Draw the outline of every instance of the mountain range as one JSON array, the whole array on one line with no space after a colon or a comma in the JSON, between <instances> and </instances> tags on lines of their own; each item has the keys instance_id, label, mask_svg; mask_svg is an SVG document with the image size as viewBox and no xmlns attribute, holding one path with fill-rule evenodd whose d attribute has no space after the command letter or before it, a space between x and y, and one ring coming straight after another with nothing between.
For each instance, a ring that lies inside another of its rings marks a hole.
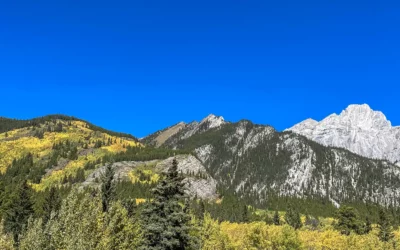
<instances>
[{"instance_id":1,"label":"mountain range","mask_svg":"<svg viewBox=\"0 0 400 250\"><path fill-rule=\"evenodd\" d=\"M29 173L31 186L37 190L43 190L53 185L67 183L81 183L81 185L95 185L106 165L111 163L118 179L135 182L148 190L157 179L160 172L165 170L175 156L179 161L179 170L184 174L186 186L190 195L212 200L221 199L224 193L234 194L255 206L266 204L274 197L292 197L323 200L336 206L348 202L371 202L387 205L399 206L400 200L400 150L400 128L392 126L382 112L374 111L367 105L351 105L339 115L333 114L319 122L308 119L282 132L278 131L271 126L255 124L248 120L233 122L225 121L222 116L209 115L199 122L195 121L189 123L181 122L156 132L139 140L133 136L106 130L77 118L62 116L50 116L28 120L0 119L0 169L4 174L16 160L30 153L36 165L34 172Z\"/></svg>"},{"instance_id":2,"label":"mountain range","mask_svg":"<svg viewBox=\"0 0 400 250\"><path fill-rule=\"evenodd\" d=\"M267 201L270 193L300 197L309 197L326 199L337 205L346 201L367 201L397 205L400 192L400 170L398 162L399 127L393 127L382 113L370 109L368 105L351 105L339 115L332 115L319 123L309 119L283 132L279 132L270 126L254 124L246 119L235 123L227 122L221 117L210 115L199 122L193 122L186 124L182 122L141 139L143 143L172 149L185 149L193 152L219 184L241 196L257 202Z\"/></svg>"}]
</instances>

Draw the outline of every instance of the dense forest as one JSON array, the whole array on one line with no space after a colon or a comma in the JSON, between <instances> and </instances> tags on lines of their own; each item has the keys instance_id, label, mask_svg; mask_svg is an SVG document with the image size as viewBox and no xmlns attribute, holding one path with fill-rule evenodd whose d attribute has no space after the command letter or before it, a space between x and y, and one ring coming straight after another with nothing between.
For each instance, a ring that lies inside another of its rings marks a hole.
<instances>
[{"instance_id":1,"label":"dense forest","mask_svg":"<svg viewBox=\"0 0 400 250\"><path fill-rule=\"evenodd\" d=\"M299 201L286 198L282 203L290 204L286 211L255 209L249 206L232 194L225 193L221 202L209 202L186 196L181 176L177 170L177 162L173 164L157 184L143 185L115 182L112 168L108 166L101 179L101 189L88 188L82 189L71 183L37 193L29 187L28 181L31 176L28 169L32 167L32 157L28 156L15 162L1 177L1 214L3 235L0 244L1 249L240 249L323 249L322 245L334 249L351 249L356 247L363 248L374 245L374 249L395 249L398 235L393 222L393 211L377 207L378 218L364 217L362 213L352 206L344 206L334 211L334 219L316 216L311 213L300 213ZM314 237L321 237L316 240L310 240Z\"/></svg>"}]
</instances>

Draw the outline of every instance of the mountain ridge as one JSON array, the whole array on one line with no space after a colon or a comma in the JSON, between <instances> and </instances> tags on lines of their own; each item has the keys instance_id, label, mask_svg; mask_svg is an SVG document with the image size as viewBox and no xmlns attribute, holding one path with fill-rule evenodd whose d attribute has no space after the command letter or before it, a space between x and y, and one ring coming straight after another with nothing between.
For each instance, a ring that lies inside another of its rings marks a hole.
<instances>
[{"instance_id":1,"label":"mountain ridge","mask_svg":"<svg viewBox=\"0 0 400 250\"><path fill-rule=\"evenodd\" d=\"M141 139L145 144L156 146L154 147L159 147L168 142L172 137L173 139L175 135L180 134L178 140L188 138L196 134L200 134L211 129L220 127L222 125L227 123L222 116L217 116L213 114L210 114L204 118L200 122L196 121L193 121L189 123L181 122L161 130L155 132ZM183 132L184 133L178 133Z\"/></svg>"},{"instance_id":2,"label":"mountain ridge","mask_svg":"<svg viewBox=\"0 0 400 250\"><path fill-rule=\"evenodd\" d=\"M234 123L225 121L221 116L210 115L198 122L185 123L181 122L141 139L140 143L164 149L190 152L198 159L212 179L216 180L219 185L257 204L267 202L271 192L283 196L291 196L324 199L338 205L350 199L398 205L397 198L400 194L400 168L388 161L374 159L359 155L343 147L328 146L300 134L289 131L278 132L272 126L255 124L247 120L242 120ZM355 106L345 113L349 124L363 128L389 128L390 124L382 113L370 112L366 106L360 107ZM46 131L48 125L56 127L57 121L50 122L46 121L42 125L25 130L31 134L32 129L36 131ZM73 122L71 129L86 130L86 125ZM301 127L313 126L320 123L309 118ZM327 121L336 121L340 115L333 114L327 117ZM83 145L77 140L78 151L86 152ZM97 139L107 142L100 134ZM119 150L124 151L124 145L119 145ZM96 147L92 140L91 147ZM67 127L69 122L63 121ZM358 121L363 116L364 120ZM116 140L113 139L110 145Z\"/></svg>"},{"instance_id":3,"label":"mountain ridge","mask_svg":"<svg viewBox=\"0 0 400 250\"><path fill-rule=\"evenodd\" d=\"M0 133L6 132L13 129L17 129L25 127L34 126L41 123L54 120L73 121L78 121L86 123L92 130L94 130L107 133L111 135L119 136L128 138L138 140L137 138L132 135L128 133L117 132L103 128L87 121L82 119L71 116L60 114L51 114L46 116L37 117L29 119L17 119L4 117L0 116Z\"/></svg>"},{"instance_id":4,"label":"mountain ridge","mask_svg":"<svg viewBox=\"0 0 400 250\"><path fill-rule=\"evenodd\" d=\"M342 147L327 146L299 134L288 131L279 132L269 125L258 125L246 120L234 123L227 122L216 127L206 129L199 133L193 133L187 136L188 131L182 130L167 139L162 147L174 149L183 149L192 151L208 170L210 175L221 185L237 193L243 198L257 202L267 202L269 193L273 192L278 195L326 199L337 206L342 203L351 200L375 202L382 204L397 204L397 198L400 194L400 168L390 162L383 160L377 160L359 155ZM331 119L338 115L331 115ZM315 122L308 120L311 124Z\"/></svg>"}]
</instances>

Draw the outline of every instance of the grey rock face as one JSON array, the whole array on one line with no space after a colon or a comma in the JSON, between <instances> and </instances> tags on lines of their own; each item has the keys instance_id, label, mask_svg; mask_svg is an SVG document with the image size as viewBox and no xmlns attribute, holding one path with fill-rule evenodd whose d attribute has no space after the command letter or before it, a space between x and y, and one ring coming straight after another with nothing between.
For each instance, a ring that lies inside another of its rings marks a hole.
<instances>
[{"instance_id":1,"label":"grey rock face","mask_svg":"<svg viewBox=\"0 0 400 250\"><path fill-rule=\"evenodd\" d=\"M217 183L207 172L203 164L192 155L177 155L176 158L178 162L178 170L184 174L185 178L184 180L187 192L192 197L196 196L203 199L208 199L212 200L218 198L216 187ZM154 166L155 172L165 172L172 164L174 157L169 158L164 160L158 160L138 162L134 161L128 161L113 163L112 166L115 172L115 180L127 179L129 172L142 165ZM99 181L107 166L102 166L89 175L85 182L81 185L99 186Z\"/></svg>"},{"instance_id":2,"label":"grey rock face","mask_svg":"<svg viewBox=\"0 0 400 250\"><path fill-rule=\"evenodd\" d=\"M260 203L267 200L269 193L292 196L327 199L337 206L342 202L355 201L369 201L400 206L400 165L392 164L400 159L400 127L393 127L382 113L371 110L368 105L352 105L339 115L334 114L319 122L309 119L284 132L278 132L270 126L257 125L245 120L236 123L224 122L214 122L215 126L209 126L208 118L199 123L191 123L167 140L163 146L175 149L192 150L203 169L217 181L219 185L241 196ZM187 162L191 169L197 169ZM203 183L197 182L200 187Z\"/></svg>"},{"instance_id":3,"label":"grey rock face","mask_svg":"<svg viewBox=\"0 0 400 250\"><path fill-rule=\"evenodd\" d=\"M352 200L377 202L383 204L389 204L400 205L397 198L400 194L400 168L394 164L386 161L369 159L344 149L325 146L295 133L287 132L279 133L270 126L256 125L244 120L237 123L227 123L221 126L217 131L211 130L195 136L180 140L169 146L173 148L191 148L212 177L222 186L242 196L251 197L256 201L263 201L271 191L278 194L301 197L319 197L328 199L337 206L342 202ZM317 123L309 119L308 123L314 124Z\"/></svg>"},{"instance_id":4,"label":"grey rock face","mask_svg":"<svg viewBox=\"0 0 400 250\"><path fill-rule=\"evenodd\" d=\"M180 140L188 138L196 134L200 134L205 132L211 129L218 128L227 123L222 116L217 116L210 114L199 122L195 121L187 124L183 122L181 122L168 128L158 131L140 140L150 145L154 145L157 147L164 145L173 145Z\"/></svg>"},{"instance_id":5,"label":"grey rock face","mask_svg":"<svg viewBox=\"0 0 400 250\"><path fill-rule=\"evenodd\" d=\"M389 160L394 163L400 163L400 127L392 127L391 122L387 120L385 116L382 112L372 110L367 104L362 105L351 105L339 115L333 114L329 116L320 122L308 119L286 130L303 135L310 139L327 146L340 147L347 149L355 153L369 158Z\"/></svg>"}]
</instances>

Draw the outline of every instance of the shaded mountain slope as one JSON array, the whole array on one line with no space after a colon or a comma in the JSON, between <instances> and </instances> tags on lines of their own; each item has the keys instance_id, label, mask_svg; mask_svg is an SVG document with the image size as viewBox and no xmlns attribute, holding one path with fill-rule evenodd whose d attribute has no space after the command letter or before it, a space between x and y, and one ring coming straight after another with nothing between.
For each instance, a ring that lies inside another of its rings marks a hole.
<instances>
[{"instance_id":1,"label":"shaded mountain slope","mask_svg":"<svg viewBox=\"0 0 400 250\"><path fill-rule=\"evenodd\" d=\"M268 196L272 194L302 197L322 198L336 204L348 201L369 201L397 205L400 192L400 171L399 167L387 161L374 160L357 155L345 149L323 146L300 135L288 132L281 133L268 126L256 125L245 119L237 123L225 123L213 128L207 128L201 133L188 134L187 130L182 130L166 140L163 146L171 148L191 150L206 167L212 177L216 179L220 185L245 197L257 203L267 202Z\"/></svg>"}]
</instances>

